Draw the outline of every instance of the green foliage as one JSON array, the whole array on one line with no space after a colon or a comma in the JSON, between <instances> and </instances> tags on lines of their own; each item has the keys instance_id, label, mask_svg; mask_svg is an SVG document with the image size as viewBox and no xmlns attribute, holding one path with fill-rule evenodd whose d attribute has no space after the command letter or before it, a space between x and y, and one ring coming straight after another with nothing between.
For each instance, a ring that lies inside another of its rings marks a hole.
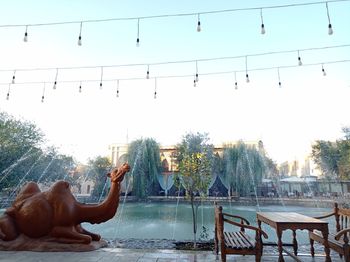
<instances>
[{"instance_id":1,"label":"green foliage","mask_svg":"<svg viewBox=\"0 0 350 262\"><path fill-rule=\"evenodd\" d=\"M135 140L130 144L128 150L128 161L132 169L131 171L133 175L133 193L140 199L145 199L151 195L155 195L160 191L159 184L157 179L157 175L161 173L161 169L160 152L159 145L153 138L149 138Z\"/></svg>"},{"instance_id":2,"label":"green foliage","mask_svg":"<svg viewBox=\"0 0 350 262\"><path fill-rule=\"evenodd\" d=\"M213 145L208 144L208 138L207 134L201 134L199 133L195 134L189 133L183 137L182 142L176 146L176 150L175 157L178 163L179 173L175 177L175 184L178 186L183 185L186 191L186 196L189 200L191 205L193 222L194 246L196 246L197 223L199 200L196 196L204 197L206 195L210 181L213 161Z\"/></svg>"},{"instance_id":3,"label":"green foliage","mask_svg":"<svg viewBox=\"0 0 350 262\"><path fill-rule=\"evenodd\" d=\"M0 188L6 188L10 191L16 190L27 181L44 182L52 182L63 178L72 182L74 182L68 174L74 168L75 164L72 157L64 155L58 154L54 148L48 148L44 151L41 147L44 141L44 137L40 130L32 123L14 118L5 113L0 113Z\"/></svg>"},{"instance_id":4,"label":"green foliage","mask_svg":"<svg viewBox=\"0 0 350 262\"><path fill-rule=\"evenodd\" d=\"M344 139L340 139L335 142L319 140L312 146L312 157L314 161L326 177L334 179L350 179L350 127L344 127L343 131L345 134Z\"/></svg>"},{"instance_id":5,"label":"green foliage","mask_svg":"<svg viewBox=\"0 0 350 262\"><path fill-rule=\"evenodd\" d=\"M229 191L234 190L237 194L246 196L255 191L257 186L261 181L263 177L267 170L266 161L268 159L264 154L264 152L261 152L254 147L248 146L242 142L237 143L239 144L231 145L226 145L224 149L223 156L223 177L226 185L229 187Z\"/></svg>"},{"instance_id":6,"label":"green foliage","mask_svg":"<svg viewBox=\"0 0 350 262\"><path fill-rule=\"evenodd\" d=\"M94 189L92 193L93 196L98 197L106 194L106 192L102 192L104 188L106 190L105 184L107 181L107 175L111 168L111 164L110 160L106 157L99 156L94 159L90 159L88 162L89 168L90 171L91 169L91 174L90 178L94 181L95 184Z\"/></svg>"}]
</instances>

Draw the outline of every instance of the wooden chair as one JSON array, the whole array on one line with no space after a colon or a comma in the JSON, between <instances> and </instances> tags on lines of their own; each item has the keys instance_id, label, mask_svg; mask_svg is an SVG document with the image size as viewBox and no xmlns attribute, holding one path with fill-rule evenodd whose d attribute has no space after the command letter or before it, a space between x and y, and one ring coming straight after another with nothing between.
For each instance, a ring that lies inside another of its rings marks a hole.
<instances>
[{"instance_id":1,"label":"wooden chair","mask_svg":"<svg viewBox=\"0 0 350 262\"><path fill-rule=\"evenodd\" d=\"M222 212L222 207L215 205L215 234L214 238L215 242L215 251L217 255L219 252L219 246L221 251L221 260L224 262L226 261L226 255L228 254L251 255L255 255L255 261L259 262L261 259L263 248L261 239L261 235L263 235L265 239L269 236L262 230L257 227L251 226L245 218L238 216L225 213ZM226 231L224 227L225 222L233 226L233 228L238 230ZM246 229L255 231L255 239L249 236L245 231ZM239 222L233 221L233 219L237 219L241 221ZM231 220L227 219L231 217Z\"/></svg>"},{"instance_id":2,"label":"wooden chair","mask_svg":"<svg viewBox=\"0 0 350 262\"><path fill-rule=\"evenodd\" d=\"M339 208L337 203L334 204L334 211L328 214L314 218L322 219L334 216L335 220L335 228L329 228L330 232L328 238L329 247L338 253L339 253L340 257L344 257L345 262L350 262L349 234L350 230L350 209ZM311 247L311 254L313 257L315 253L314 250L314 240L324 245L324 239L320 231L310 231L309 235Z\"/></svg>"}]
</instances>

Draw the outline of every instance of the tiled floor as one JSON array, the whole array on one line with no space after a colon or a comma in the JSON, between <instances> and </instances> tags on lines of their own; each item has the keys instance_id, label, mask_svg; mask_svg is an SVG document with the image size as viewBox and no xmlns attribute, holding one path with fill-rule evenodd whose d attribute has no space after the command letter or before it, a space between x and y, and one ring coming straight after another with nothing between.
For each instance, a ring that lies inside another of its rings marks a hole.
<instances>
[{"instance_id":1,"label":"tiled floor","mask_svg":"<svg viewBox=\"0 0 350 262\"><path fill-rule=\"evenodd\" d=\"M37 252L23 251L19 252L9 251L0 251L0 262L11 262L42 262L46 261L53 262L68 262L72 261L77 262L147 262L199 262L220 261L220 258L210 251L203 251L199 252L187 251L163 250L153 250L110 248L103 248L95 251L85 252ZM299 254L299 259L304 262L321 262L325 261L325 257L321 255L316 256L315 258L310 257L309 254ZM255 261L253 256L232 256L227 256L227 262L246 262ZM278 261L278 257L276 253L264 254L262 258L262 262L273 262ZM338 262L342 261L337 254L332 254L332 261ZM296 261L286 254L284 257L286 262Z\"/></svg>"}]
</instances>

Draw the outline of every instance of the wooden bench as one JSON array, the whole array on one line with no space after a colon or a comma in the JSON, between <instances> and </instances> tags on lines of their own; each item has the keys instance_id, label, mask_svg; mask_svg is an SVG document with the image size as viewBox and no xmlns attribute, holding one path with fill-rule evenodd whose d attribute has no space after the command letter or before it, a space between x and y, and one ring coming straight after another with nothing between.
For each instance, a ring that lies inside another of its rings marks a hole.
<instances>
[{"instance_id":1,"label":"wooden bench","mask_svg":"<svg viewBox=\"0 0 350 262\"><path fill-rule=\"evenodd\" d=\"M266 233L262 230L256 227L249 225L249 221L242 217L221 212L223 207L215 205L215 234L214 238L215 242L215 251L217 255L219 252L219 246L221 253L221 260L224 262L226 261L226 255L228 254L251 255L255 255L256 262L259 262L261 259L263 248L261 238L261 234L266 238L268 237ZM225 231L224 226L225 222L229 224L234 226L233 229L237 228L239 230ZM255 231L255 240L245 232L246 229ZM233 219L240 220L240 222L233 221ZM231 217L231 220L227 219Z\"/></svg>"},{"instance_id":2,"label":"wooden bench","mask_svg":"<svg viewBox=\"0 0 350 262\"><path fill-rule=\"evenodd\" d=\"M328 238L329 247L333 250L339 253L340 257L344 257L345 262L350 262L349 236L350 228L350 209L339 208L337 203L335 203L333 212L322 216L316 217L314 218L321 219L328 218L334 216L335 220L335 228L329 228L330 232ZM311 254L313 257L315 253L314 250L314 240L324 245L324 239L320 231L310 231L309 235L311 247Z\"/></svg>"}]
</instances>

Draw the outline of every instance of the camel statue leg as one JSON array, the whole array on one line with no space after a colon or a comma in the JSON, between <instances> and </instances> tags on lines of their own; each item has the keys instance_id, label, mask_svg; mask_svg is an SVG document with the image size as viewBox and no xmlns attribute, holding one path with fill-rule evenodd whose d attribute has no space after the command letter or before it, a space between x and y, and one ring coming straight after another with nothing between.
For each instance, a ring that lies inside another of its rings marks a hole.
<instances>
[{"instance_id":1,"label":"camel statue leg","mask_svg":"<svg viewBox=\"0 0 350 262\"><path fill-rule=\"evenodd\" d=\"M0 239L4 240L5 241L10 241L15 239L16 237L17 239L18 234L14 221L12 217L6 214L5 214L1 217L0 218Z\"/></svg>"},{"instance_id":2,"label":"camel statue leg","mask_svg":"<svg viewBox=\"0 0 350 262\"><path fill-rule=\"evenodd\" d=\"M82 234L76 231L75 227L73 226L66 227L62 226L56 226L51 230L50 235L51 236L56 238L58 242L63 243L71 244L78 243L83 244L87 244L91 243L92 239L92 237L88 235Z\"/></svg>"},{"instance_id":3,"label":"camel statue leg","mask_svg":"<svg viewBox=\"0 0 350 262\"><path fill-rule=\"evenodd\" d=\"M75 226L76 230L76 231L82 234L88 235L91 236L93 241L99 241L101 238L102 237L98 234L93 233L85 229L80 225L82 224L79 224Z\"/></svg>"}]
</instances>

